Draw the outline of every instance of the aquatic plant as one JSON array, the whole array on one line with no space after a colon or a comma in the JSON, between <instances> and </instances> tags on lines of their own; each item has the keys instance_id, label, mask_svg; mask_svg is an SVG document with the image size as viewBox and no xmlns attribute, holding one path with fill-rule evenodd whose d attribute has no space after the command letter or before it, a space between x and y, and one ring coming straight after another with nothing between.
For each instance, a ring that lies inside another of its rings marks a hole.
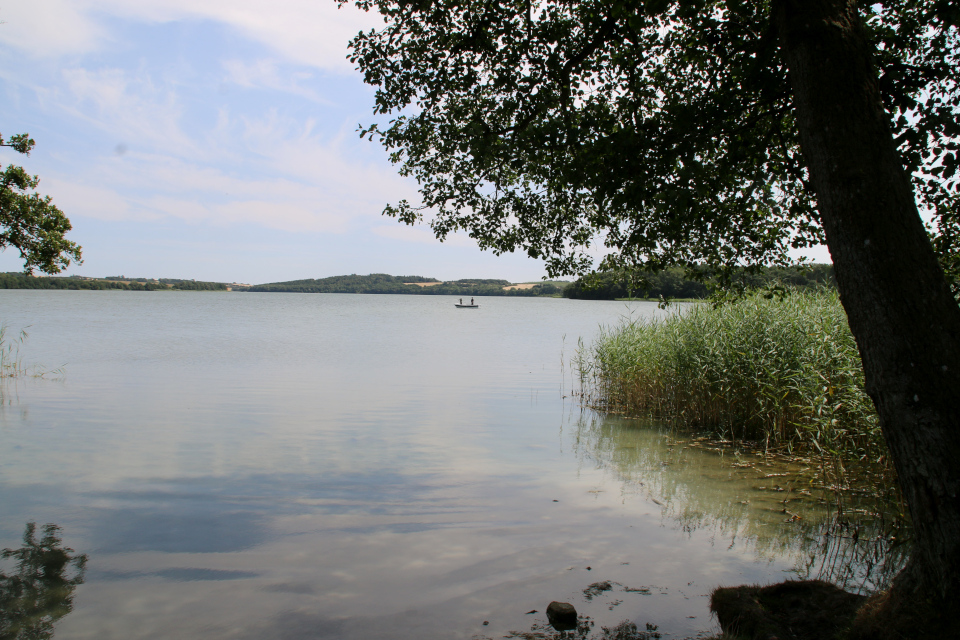
<instances>
[{"instance_id":1,"label":"aquatic plant","mask_svg":"<svg viewBox=\"0 0 960 640\"><path fill-rule=\"evenodd\" d=\"M532 640L659 640L662 636L657 625L646 623L645 630L640 629L637 624L628 620L624 620L614 627L601 626L599 631L595 630L596 623L588 616L579 616L576 628L568 630L557 630L549 624L537 623L533 624L530 631L512 631L503 638L509 639ZM479 640L492 640L485 637L479 637Z\"/></svg>"},{"instance_id":2,"label":"aquatic plant","mask_svg":"<svg viewBox=\"0 0 960 640\"><path fill-rule=\"evenodd\" d=\"M884 490L886 484L857 465L848 465L842 484L833 474L823 474L820 457L747 450L744 446L706 436L678 433L649 420L631 419L585 411L577 417L571 449L583 464L605 469L622 484L621 495L634 494L660 507L662 519L687 534L699 530L718 543L750 551L756 558L786 562L799 579L824 579L856 593L871 593L886 587L907 561L912 531L904 520L896 492Z\"/></svg>"},{"instance_id":3,"label":"aquatic plant","mask_svg":"<svg viewBox=\"0 0 960 640\"><path fill-rule=\"evenodd\" d=\"M15 338L7 338L8 328L6 324L0 323L0 384L5 379L27 376L38 378L43 378L50 375L59 376L64 373L64 365L51 370L45 368L41 365L33 364L29 366L24 365L19 351L29 335L25 328L21 329ZM0 402L3 398L3 386L0 385Z\"/></svg>"},{"instance_id":4,"label":"aquatic plant","mask_svg":"<svg viewBox=\"0 0 960 640\"><path fill-rule=\"evenodd\" d=\"M7 334L8 330L6 324L0 324L0 378L11 377L16 377L27 372L23 366L19 353L20 347L28 335L25 329L21 330L17 338L12 339L8 339Z\"/></svg>"},{"instance_id":5,"label":"aquatic plant","mask_svg":"<svg viewBox=\"0 0 960 640\"><path fill-rule=\"evenodd\" d=\"M603 328L593 345L579 350L576 363L584 399L591 406L632 416L657 418L673 426L711 431L733 440L746 440L788 450L808 448L836 459L884 461L886 453L875 409L865 391L860 358L837 293L829 290L768 292L760 290L728 303L694 305L664 318L628 320L613 328Z\"/></svg>"}]
</instances>

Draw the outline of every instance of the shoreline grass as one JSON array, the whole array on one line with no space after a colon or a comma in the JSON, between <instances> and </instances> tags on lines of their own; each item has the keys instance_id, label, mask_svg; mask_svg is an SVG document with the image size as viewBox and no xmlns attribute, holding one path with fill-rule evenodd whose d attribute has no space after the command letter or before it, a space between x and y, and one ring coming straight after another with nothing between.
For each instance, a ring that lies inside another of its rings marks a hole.
<instances>
[{"instance_id":1,"label":"shoreline grass","mask_svg":"<svg viewBox=\"0 0 960 640\"><path fill-rule=\"evenodd\" d=\"M747 441L782 450L809 450L833 458L839 462L857 460L886 466L886 450L873 404L865 392L860 357L837 293L829 290L805 291L788 290L775 296L761 290L719 305L699 304L662 319L628 320L615 327L602 329L594 344L579 349L576 360L584 403L604 411L657 419L677 428L711 432L734 441Z\"/></svg>"}]
</instances>

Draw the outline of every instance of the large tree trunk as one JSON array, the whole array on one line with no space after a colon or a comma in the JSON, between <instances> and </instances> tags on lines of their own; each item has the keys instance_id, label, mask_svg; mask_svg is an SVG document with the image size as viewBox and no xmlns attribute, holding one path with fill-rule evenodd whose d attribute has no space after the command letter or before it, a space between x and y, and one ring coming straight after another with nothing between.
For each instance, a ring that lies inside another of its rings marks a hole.
<instances>
[{"instance_id":1,"label":"large tree trunk","mask_svg":"<svg viewBox=\"0 0 960 640\"><path fill-rule=\"evenodd\" d=\"M778 0L773 12L793 90L801 143L835 269L840 295L863 361L867 390L879 413L881 425L909 507L915 533L915 546L909 566L895 581L891 593L915 601L920 598L945 604L960 597L960 332L960 309L952 298L918 214L910 180L893 142L889 117L881 103L873 53L855 0Z\"/></svg>"}]
</instances>

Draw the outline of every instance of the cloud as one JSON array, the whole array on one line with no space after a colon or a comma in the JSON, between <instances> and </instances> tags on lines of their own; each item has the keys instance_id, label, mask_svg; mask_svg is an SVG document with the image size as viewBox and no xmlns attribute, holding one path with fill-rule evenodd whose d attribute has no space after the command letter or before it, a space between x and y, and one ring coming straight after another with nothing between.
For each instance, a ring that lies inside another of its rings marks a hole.
<instances>
[{"instance_id":1,"label":"cloud","mask_svg":"<svg viewBox=\"0 0 960 640\"><path fill-rule=\"evenodd\" d=\"M2 18L8 23L0 31L0 41L37 57L53 57L95 51L119 39L111 35L108 17L144 23L165 23L179 21L207 21L225 25L246 37L267 47L286 60L339 73L349 73L353 67L346 59L346 44L357 32L382 24L376 15L363 12L349 5L339 10L333 1L303 0L286 0L280 3L267 3L260 0L79 0L31 0L2 6Z\"/></svg>"},{"instance_id":2,"label":"cloud","mask_svg":"<svg viewBox=\"0 0 960 640\"><path fill-rule=\"evenodd\" d=\"M0 18L5 22L0 27L0 43L32 54L37 57L54 58L73 53L94 50L109 38L105 29L87 15L83 3L66 0L30 0L30 2L8 2L0 6Z\"/></svg>"},{"instance_id":3,"label":"cloud","mask_svg":"<svg viewBox=\"0 0 960 640\"><path fill-rule=\"evenodd\" d=\"M165 155L131 152L121 156L110 154L88 162L83 169L69 176L47 174L42 187L70 217L88 217L100 220L155 220L166 219L215 226L254 226L291 232L341 233L379 223L382 205L396 198L397 190L406 192L410 188L387 169L372 167L350 160L334 145L324 145L318 139L307 138L299 141L289 141L283 146L296 158L311 158L315 162L294 175L285 173L286 161L280 163L274 155L249 154L248 165L233 173L229 168Z\"/></svg>"},{"instance_id":4,"label":"cloud","mask_svg":"<svg viewBox=\"0 0 960 640\"><path fill-rule=\"evenodd\" d=\"M176 87L158 86L146 72L115 69L90 70L75 68L63 71L64 87L47 91L44 104L47 111L60 117L72 117L105 138L102 150L109 154L99 158L87 156L81 164L87 170L96 165L83 182L109 188L135 188L143 192L192 192L205 201L228 197L262 199L269 195L282 201L293 199L327 203L347 215L378 215L385 204L413 194L412 182L399 177L374 147L361 143L358 147L352 124L332 127L325 121L326 131L317 131L317 119L287 117L273 107L260 115L232 115L229 106L211 109L200 120L183 111L183 100L176 92ZM265 65L260 78L270 76L270 65ZM323 223L322 228L340 228ZM208 124L215 113L214 125Z\"/></svg>"},{"instance_id":5,"label":"cloud","mask_svg":"<svg viewBox=\"0 0 960 640\"><path fill-rule=\"evenodd\" d=\"M256 223L270 228L293 232L325 232L342 233L348 229L350 220L343 212L328 209L319 203L307 202L299 204L295 203L279 202L274 201L253 201L233 202L213 208L220 218L233 224Z\"/></svg>"},{"instance_id":6,"label":"cloud","mask_svg":"<svg viewBox=\"0 0 960 640\"><path fill-rule=\"evenodd\" d=\"M431 244L435 245L440 243L428 226L424 225L411 226L397 222L392 223L394 224L374 226L371 231L378 236L401 241L415 243ZM459 247L477 247L476 242L463 232L450 233L444 241L444 245Z\"/></svg>"},{"instance_id":7,"label":"cloud","mask_svg":"<svg viewBox=\"0 0 960 640\"><path fill-rule=\"evenodd\" d=\"M40 192L52 197L53 203L66 212L69 217L81 216L106 221L116 221L127 220L137 217L127 200L112 189L79 183L57 178L44 178L40 187Z\"/></svg>"},{"instance_id":8,"label":"cloud","mask_svg":"<svg viewBox=\"0 0 960 640\"><path fill-rule=\"evenodd\" d=\"M83 221L144 223L143 228L163 228L189 237L200 225L217 238L244 235L218 232L222 229L264 229L288 233L342 236L352 242L375 235L414 243L437 243L428 229L410 229L381 217L383 205L417 197L415 181L399 176L377 145L357 139L357 121L370 111L370 94L357 77L340 77L351 68L345 60L347 40L359 30L376 26L380 19L347 6L339 12L333 0L297 0L271 5L258 0L39 0L17 3L14 11L0 11L0 56L11 61L0 74L6 87L6 122L26 122L43 146L31 159L31 169L43 176L42 193L51 195L80 231ZM476 246L466 237L451 236L447 245ZM98 226L107 229L137 228L137 224Z\"/></svg>"},{"instance_id":9,"label":"cloud","mask_svg":"<svg viewBox=\"0 0 960 640\"><path fill-rule=\"evenodd\" d=\"M349 225L349 218L323 207L322 203L310 201L254 200L234 200L217 204L208 204L180 198L157 196L147 200L143 206L162 216L179 219L192 224L204 224L223 227L256 225L261 227L291 232L327 232L338 233L346 231Z\"/></svg>"},{"instance_id":10,"label":"cloud","mask_svg":"<svg viewBox=\"0 0 960 640\"><path fill-rule=\"evenodd\" d=\"M389 225L385 225L377 226L372 229L373 233L378 236L406 242L430 244L434 244L438 242L431 230L427 227L421 226L411 226L399 223Z\"/></svg>"},{"instance_id":11,"label":"cloud","mask_svg":"<svg viewBox=\"0 0 960 640\"><path fill-rule=\"evenodd\" d=\"M182 131L180 122L183 114L183 108L173 87L157 86L149 75L143 72L133 74L119 69L102 69L91 71L81 68L62 70L65 93L47 92L47 102L56 102L56 107L66 113L109 134L113 140L123 141L124 147L130 144L138 146L174 150L179 154L196 155L201 151L194 139Z\"/></svg>"},{"instance_id":12,"label":"cloud","mask_svg":"<svg viewBox=\"0 0 960 640\"><path fill-rule=\"evenodd\" d=\"M310 88L304 86L299 82L313 80L315 74L299 71L290 72L285 78L276 61L263 59L249 64L241 60L234 59L224 61L223 66L227 75L225 81L246 88L275 90L299 96L316 103L330 105L331 101Z\"/></svg>"}]
</instances>

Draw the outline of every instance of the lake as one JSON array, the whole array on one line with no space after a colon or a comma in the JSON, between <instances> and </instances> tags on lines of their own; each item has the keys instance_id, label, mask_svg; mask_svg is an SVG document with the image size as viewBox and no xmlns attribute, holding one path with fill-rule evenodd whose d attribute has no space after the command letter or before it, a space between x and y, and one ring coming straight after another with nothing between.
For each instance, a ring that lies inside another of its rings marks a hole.
<instances>
[{"instance_id":1,"label":"lake","mask_svg":"<svg viewBox=\"0 0 960 640\"><path fill-rule=\"evenodd\" d=\"M625 620L656 625L667 639L717 632L707 607L713 587L823 575L844 551L816 536L830 511L816 494L789 484L794 481L720 449L671 437L653 425L596 414L578 406L570 360L580 338L589 343L601 325L662 313L655 304L503 297L478 299L480 309L455 309L453 298L435 296L69 291L0 291L0 317L11 336L28 327L20 358L54 373L6 380L0 390L0 547L18 547L27 521L61 525L64 544L89 557L84 583L75 590L73 611L56 623L56 639L399 639L496 638L543 628L551 600L570 602L600 628Z\"/></svg>"}]
</instances>

